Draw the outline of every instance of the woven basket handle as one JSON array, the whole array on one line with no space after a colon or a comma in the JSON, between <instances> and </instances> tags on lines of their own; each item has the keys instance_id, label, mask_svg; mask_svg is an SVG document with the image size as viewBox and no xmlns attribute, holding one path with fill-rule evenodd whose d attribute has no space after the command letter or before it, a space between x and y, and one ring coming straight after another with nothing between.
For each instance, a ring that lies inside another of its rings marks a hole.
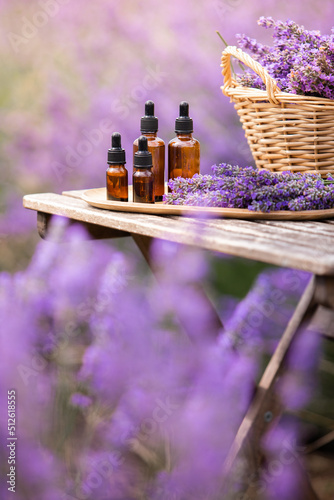
<instances>
[{"instance_id":1,"label":"woven basket handle","mask_svg":"<svg viewBox=\"0 0 334 500\"><path fill-rule=\"evenodd\" d=\"M232 78L230 60L232 55L238 59L255 72L262 80L266 86L266 89L269 101L274 104L279 104L279 102L276 98L275 94L280 91L275 80L271 77L263 66L247 54L240 49L234 46L228 46L222 53L221 61L222 73L224 80L223 93L228 88L236 85L236 81Z\"/></svg>"}]
</instances>

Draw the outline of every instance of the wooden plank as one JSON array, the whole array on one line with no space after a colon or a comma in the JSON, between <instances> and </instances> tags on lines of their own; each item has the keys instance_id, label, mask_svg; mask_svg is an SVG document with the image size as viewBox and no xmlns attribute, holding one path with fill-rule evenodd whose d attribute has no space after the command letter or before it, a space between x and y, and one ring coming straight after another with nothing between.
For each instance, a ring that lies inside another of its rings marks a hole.
<instances>
[{"instance_id":1,"label":"wooden plank","mask_svg":"<svg viewBox=\"0 0 334 500\"><path fill-rule=\"evenodd\" d=\"M288 229L297 233L310 234L321 236L325 236L334 237L334 224L330 223L333 221L326 220L319 222L305 221L301 223L297 221L270 221L258 220L257 224L265 225L269 225L272 227L279 228Z\"/></svg>"},{"instance_id":2,"label":"wooden plank","mask_svg":"<svg viewBox=\"0 0 334 500\"><path fill-rule=\"evenodd\" d=\"M238 219L231 221L226 221L224 226L226 230L228 222L231 222L233 229L241 230L248 227L253 231L254 223L264 225L268 227L268 235L272 234L275 239L283 239L287 241L292 241L291 238L296 239L296 232L305 234L306 233L317 239L312 241L318 245L319 243L319 236L327 237L326 243L333 246L334 238L334 221L324 221L320 222L306 221L301 222L295 221L269 221L260 219L249 223L247 226L247 220L241 220L241 226L238 225L239 220ZM87 190L76 190L72 191L65 191L61 194L79 199L81 199L83 193ZM220 220L211 222L211 224L219 227ZM191 221L192 219L184 217L184 220ZM277 230L277 228L283 229L283 231ZM323 238L320 244L324 244ZM332 222L332 224L327 224L327 222Z\"/></svg>"},{"instance_id":3,"label":"wooden plank","mask_svg":"<svg viewBox=\"0 0 334 500\"><path fill-rule=\"evenodd\" d=\"M249 255L241 255L247 257L256 259L250 252L258 251L260 246L264 252L273 254L270 262L257 256L259 260L286 267L293 267L312 272L319 275L326 274L332 274L331 270L323 271L324 260L327 260L327 264L332 261L334 245L334 233L332 238L320 236L317 234L299 234L288 229L271 227L274 222L271 222L264 226L258 222L253 222L241 220L208 220L203 223L201 231L202 238L206 232L209 234L215 234L214 231L224 231L224 233L235 233L241 240L241 236L245 236L245 241L249 242ZM198 226L201 222L195 219L187 218L182 219L190 226ZM294 224L304 225L305 223L295 223ZM226 248L225 253L231 253ZM314 261L310 266L310 259ZM239 254L235 253L234 255L242 256Z\"/></svg>"},{"instance_id":4,"label":"wooden plank","mask_svg":"<svg viewBox=\"0 0 334 500\"><path fill-rule=\"evenodd\" d=\"M275 221L262 225L260 221L254 222L243 220L205 220L205 226L207 229L214 228L219 230L222 226L225 231L251 236L255 238L265 236L268 241L276 242L283 242L289 245L295 245L297 240L298 245L308 247L312 246L315 250L321 246L321 252L326 251L331 252L334 244L334 230L327 233L320 234L322 223L314 223L314 231L306 230L306 234L302 233L303 226L310 223L305 222L301 223L295 222L290 224L299 226L299 232L289 227L289 222L281 223L278 227ZM196 223L194 219L187 218L185 219L189 224Z\"/></svg>"},{"instance_id":5,"label":"wooden plank","mask_svg":"<svg viewBox=\"0 0 334 500\"><path fill-rule=\"evenodd\" d=\"M63 190L62 195L70 197L77 199L82 199L82 194L87 190L85 189L81 190L74 190L64 191Z\"/></svg>"},{"instance_id":6,"label":"wooden plank","mask_svg":"<svg viewBox=\"0 0 334 500\"><path fill-rule=\"evenodd\" d=\"M269 235L266 226L248 221L241 221L223 220L217 221L186 218L115 212L91 207L81 200L51 193L26 195L23 202L25 207L36 211L61 215L76 220L124 231L197 246L211 250L260 261L275 265L300 269L322 275L334 275L334 238L332 245L315 244L313 240L311 242L308 234L302 235L298 238L284 237L284 230L281 229L280 237L276 239L271 227Z\"/></svg>"}]
</instances>

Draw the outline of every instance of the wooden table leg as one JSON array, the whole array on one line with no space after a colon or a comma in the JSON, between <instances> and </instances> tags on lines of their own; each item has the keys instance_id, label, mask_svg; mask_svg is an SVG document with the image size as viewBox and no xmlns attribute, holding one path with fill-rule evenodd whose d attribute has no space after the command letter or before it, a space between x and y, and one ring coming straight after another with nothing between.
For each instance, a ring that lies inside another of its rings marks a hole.
<instances>
[{"instance_id":1,"label":"wooden table leg","mask_svg":"<svg viewBox=\"0 0 334 500\"><path fill-rule=\"evenodd\" d=\"M263 455L260 448L261 438L268 429L272 422L280 416L282 409L279 401L275 394L275 384L283 369L292 342L300 331L302 326L306 327L314 315L317 305L314 299L316 287L315 277L313 276L310 281L266 369L257 388L255 396L241 424L224 466L225 490L228 498L242 498L246 499L257 498L257 494L250 482L257 476L263 461ZM299 500L316 500L317 498L307 477L303 477L303 490ZM235 478L233 472L237 470L240 474L240 464L246 464L245 474L240 478ZM230 496L235 479L238 482L238 496ZM244 492L244 496L239 495Z\"/></svg>"},{"instance_id":2,"label":"wooden table leg","mask_svg":"<svg viewBox=\"0 0 334 500\"><path fill-rule=\"evenodd\" d=\"M214 306L207 296L205 292L202 287L198 284L191 284L196 289L196 293L200 296L202 302L206 303L210 311L211 308L212 313L210 318L211 322L210 326L208 329L210 335L218 336L222 331L224 327L220 318ZM153 238L132 233L132 236L134 240L144 257L153 273L158 277L158 274L150 255L150 250L153 240ZM182 318L179 318L180 322L185 330L186 328L185 324L186 323L182 322ZM191 332L189 332L189 336L191 337Z\"/></svg>"},{"instance_id":3,"label":"wooden table leg","mask_svg":"<svg viewBox=\"0 0 334 500\"><path fill-rule=\"evenodd\" d=\"M91 238L92 239L101 239L116 238L121 237L130 236L130 233L123 231L115 229L109 228L86 222L77 221L72 219L67 219L69 222L69 224L79 224L83 226L86 230ZM39 236L43 239L48 239L49 226L53 216L54 215L43 212L37 212L37 228Z\"/></svg>"}]
</instances>

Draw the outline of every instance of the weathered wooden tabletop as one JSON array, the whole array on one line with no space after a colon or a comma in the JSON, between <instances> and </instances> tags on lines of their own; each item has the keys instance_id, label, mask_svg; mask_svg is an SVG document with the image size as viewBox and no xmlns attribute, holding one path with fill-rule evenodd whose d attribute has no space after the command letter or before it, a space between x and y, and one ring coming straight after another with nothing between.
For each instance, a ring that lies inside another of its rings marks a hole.
<instances>
[{"instance_id":1,"label":"weathered wooden tabletop","mask_svg":"<svg viewBox=\"0 0 334 500\"><path fill-rule=\"evenodd\" d=\"M81 191L68 191L61 194L47 193L27 195L23 200L24 207L34 210L42 214L57 214L71 219L114 230L164 239L197 246L219 252L281 266L305 270L318 275L334 275L334 219L316 222L270 221L253 221L229 219L203 219L175 216L166 216L116 212L91 207L81 199Z\"/></svg>"}]
</instances>

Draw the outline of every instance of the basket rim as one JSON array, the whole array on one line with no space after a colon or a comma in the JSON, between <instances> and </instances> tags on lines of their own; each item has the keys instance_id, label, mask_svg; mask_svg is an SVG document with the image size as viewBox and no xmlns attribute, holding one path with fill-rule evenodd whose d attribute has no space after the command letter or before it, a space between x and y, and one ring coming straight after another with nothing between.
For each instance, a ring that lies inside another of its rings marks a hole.
<instances>
[{"instance_id":1,"label":"basket rim","mask_svg":"<svg viewBox=\"0 0 334 500\"><path fill-rule=\"evenodd\" d=\"M323 97L309 96L285 92L280 89L276 81L260 63L247 53L235 46L227 46L222 53L221 60L222 74L224 78L224 83L222 89L224 94L232 98L234 95L239 93L238 100L246 99L247 101L255 100L269 101L272 105L277 105L289 102L290 103L309 105L313 107L318 105L322 110L327 105L330 110L334 104L334 100ZM241 85L233 76L231 70L231 65L230 60L232 56L236 58L243 63L260 77L266 88L265 90L258 89Z\"/></svg>"},{"instance_id":2,"label":"basket rim","mask_svg":"<svg viewBox=\"0 0 334 500\"><path fill-rule=\"evenodd\" d=\"M232 98L239 93L238 100L242 100L244 98L245 100L264 101L270 101L266 90L259 89L251 87L247 87L239 84L233 79L233 84L229 86L224 85L220 87L224 95ZM305 103L317 105L315 104L320 104L323 110L326 105L330 108L334 108L334 100L327 98L289 93L289 92L280 91L275 93L275 98L282 103L300 104Z\"/></svg>"}]
</instances>

